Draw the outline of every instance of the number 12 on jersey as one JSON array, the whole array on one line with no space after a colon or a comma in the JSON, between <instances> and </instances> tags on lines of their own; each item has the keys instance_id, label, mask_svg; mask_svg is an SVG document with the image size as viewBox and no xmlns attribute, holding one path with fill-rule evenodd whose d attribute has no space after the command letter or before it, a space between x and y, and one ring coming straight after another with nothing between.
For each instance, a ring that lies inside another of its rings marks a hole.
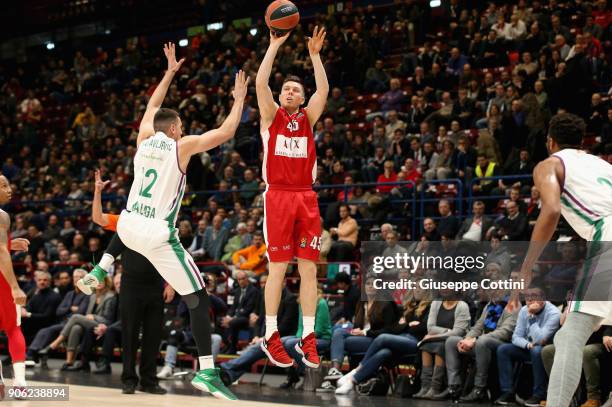
<instances>
[{"instance_id":1,"label":"number 12 on jersey","mask_svg":"<svg viewBox=\"0 0 612 407\"><path fill-rule=\"evenodd\" d=\"M144 177L141 184L139 195L148 198L152 198L151 190L156 182L158 177L158 175L155 169L148 169L145 173L145 169L143 168ZM147 186L144 188L145 177L149 182ZM148 178L152 178L150 182Z\"/></svg>"}]
</instances>

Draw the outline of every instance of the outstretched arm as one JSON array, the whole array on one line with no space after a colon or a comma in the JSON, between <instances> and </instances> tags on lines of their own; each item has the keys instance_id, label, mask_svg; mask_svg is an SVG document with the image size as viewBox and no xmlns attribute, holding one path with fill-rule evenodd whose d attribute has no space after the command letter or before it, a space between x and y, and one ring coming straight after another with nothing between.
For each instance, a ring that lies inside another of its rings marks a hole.
<instances>
[{"instance_id":1,"label":"outstretched arm","mask_svg":"<svg viewBox=\"0 0 612 407\"><path fill-rule=\"evenodd\" d=\"M307 108L307 114L311 127L314 126L322 114L326 105L329 89L329 85L325 70L320 56L320 52L324 43L326 33L324 28L319 29L318 25L314 30L313 37L308 39L308 46L310 55L313 65L317 90L310 98Z\"/></svg>"},{"instance_id":2,"label":"outstretched arm","mask_svg":"<svg viewBox=\"0 0 612 407\"><path fill-rule=\"evenodd\" d=\"M248 88L249 79L242 70L236 74L235 85L233 92L234 102L233 106L229 114L223 123L219 128L209 131L201 135L189 136L184 137L178 142L179 160L179 165L182 170L186 169L192 155L206 151L216 147L224 143L233 137L239 124L243 109L244 103Z\"/></svg>"},{"instance_id":3,"label":"outstretched arm","mask_svg":"<svg viewBox=\"0 0 612 407\"><path fill-rule=\"evenodd\" d=\"M100 170L95 170L95 186L93 199L92 204L92 218L93 222L103 227L107 226L109 222L108 215L103 213L102 206L102 199L101 197L103 189L107 186L110 181L102 181L101 179Z\"/></svg>"},{"instance_id":4,"label":"outstretched arm","mask_svg":"<svg viewBox=\"0 0 612 407\"><path fill-rule=\"evenodd\" d=\"M0 271L8 283L11 288L14 301L17 305L25 305L26 299L26 295L20 288L13 270L11 258L8 249L8 232L10 229L10 216L5 212L0 210Z\"/></svg>"},{"instance_id":5,"label":"outstretched arm","mask_svg":"<svg viewBox=\"0 0 612 407\"><path fill-rule=\"evenodd\" d=\"M265 129L271 124L278 108L278 104L274 101L272 92L269 86L269 81L274 61L280 47L286 40L290 36L290 32L281 37L276 36L274 32L270 31L270 44L265 55L263 60L260 65L256 78L256 90L259 109L261 117L260 126Z\"/></svg>"},{"instance_id":6,"label":"outstretched arm","mask_svg":"<svg viewBox=\"0 0 612 407\"><path fill-rule=\"evenodd\" d=\"M168 68L159 84L152 95L149 101L145 112L141 121L137 141L137 146L149 137L155 134L153 123L155 115L161 106L174 76L179 70L185 59L184 58L177 62L175 52L175 44L171 43L164 44L164 50L168 63Z\"/></svg>"},{"instance_id":7,"label":"outstretched arm","mask_svg":"<svg viewBox=\"0 0 612 407\"><path fill-rule=\"evenodd\" d=\"M532 269L542 253L546 245L551 239L558 224L561 212L561 187L559 183L558 172L559 161L555 158L551 157L538 164L534 170L534 181L535 185L540 192L542 204L540 213L533 231L528 251L521 269L521 278L525 279L525 287L527 288L532 278Z\"/></svg>"}]
</instances>

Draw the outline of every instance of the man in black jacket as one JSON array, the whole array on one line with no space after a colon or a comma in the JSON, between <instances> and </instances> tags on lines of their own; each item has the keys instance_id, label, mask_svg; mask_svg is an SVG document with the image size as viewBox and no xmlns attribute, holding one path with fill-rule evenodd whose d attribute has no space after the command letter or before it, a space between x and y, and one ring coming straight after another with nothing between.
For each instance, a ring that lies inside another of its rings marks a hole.
<instances>
[{"instance_id":1,"label":"man in black jacket","mask_svg":"<svg viewBox=\"0 0 612 407\"><path fill-rule=\"evenodd\" d=\"M335 277L336 288L343 293L343 304L339 315L332 315L332 321L336 320L335 326L340 326L346 323L352 323L357 304L360 300L361 293L359 287L356 285L352 284L351 277L348 273L340 272Z\"/></svg>"},{"instance_id":2,"label":"man in black jacket","mask_svg":"<svg viewBox=\"0 0 612 407\"><path fill-rule=\"evenodd\" d=\"M89 300L88 296L84 295L75 285L75 288L67 293L58 307L55 313L56 317L60 322L42 329L37 332L27 351L27 360L36 360L38 357L37 352L52 342L60 333L65 324L73 314L78 314L85 315ZM75 282L79 280L86 274L86 270L76 269L73 274L73 278Z\"/></svg>"},{"instance_id":3,"label":"man in black jacket","mask_svg":"<svg viewBox=\"0 0 612 407\"><path fill-rule=\"evenodd\" d=\"M526 216L519 211L519 208L516 202L509 200L506 205L506 210L507 212L506 216L495 222L495 228L498 230L502 240L517 241L526 240L527 238L528 222Z\"/></svg>"},{"instance_id":4,"label":"man in black jacket","mask_svg":"<svg viewBox=\"0 0 612 407\"><path fill-rule=\"evenodd\" d=\"M51 325L55 322L56 311L61 301L60 295L53 291L50 286L51 280L51 274L45 271L35 271L35 278L36 287L30 290L27 295L27 306L21 309L21 313L22 323L21 328L27 343L31 342L38 331Z\"/></svg>"},{"instance_id":5,"label":"man in black jacket","mask_svg":"<svg viewBox=\"0 0 612 407\"><path fill-rule=\"evenodd\" d=\"M255 327L255 336L248 347L244 349L239 357L220 365L222 379L227 386L239 379L257 361L266 357L260 346L265 334L265 296L261 294ZM281 299L278 312L278 327L281 338L288 336L295 335L297 329L299 313L296 294L291 293L284 285L281 295ZM265 291L265 286L261 288Z\"/></svg>"},{"instance_id":6,"label":"man in black jacket","mask_svg":"<svg viewBox=\"0 0 612 407\"><path fill-rule=\"evenodd\" d=\"M440 236L445 235L455 237L458 231L460 226L460 222L458 218L453 215L451 209L449 201L445 199L441 199L438 204L438 209L440 216L437 227L437 230Z\"/></svg>"},{"instance_id":7,"label":"man in black jacket","mask_svg":"<svg viewBox=\"0 0 612 407\"><path fill-rule=\"evenodd\" d=\"M226 317L222 319L222 327L226 328L225 336L230 343L228 353L236 353L239 333L241 329L248 329L249 325L249 317L256 309L259 303L260 291L250 283L248 276L244 271L240 271L236 274L238 285L230 294L228 301L230 308Z\"/></svg>"}]
</instances>

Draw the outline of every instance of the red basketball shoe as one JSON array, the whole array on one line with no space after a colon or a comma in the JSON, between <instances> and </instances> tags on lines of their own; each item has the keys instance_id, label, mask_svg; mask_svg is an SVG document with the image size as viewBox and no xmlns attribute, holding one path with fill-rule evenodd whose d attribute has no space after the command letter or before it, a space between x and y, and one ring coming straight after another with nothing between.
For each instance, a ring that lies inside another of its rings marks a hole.
<instances>
[{"instance_id":1,"label":"red basketball shoe","mask_svg":"<svg viewBox=\"0 0 612 407\"><path fill-rule=\"evenodd\" d=\"M285 350L280 338L279 332L275 331L268 341L264 339L261 343L261 349L267 356L276 366L283 367L289 367L293 365L293 359L289 356Z\"/></svg>"},{"instance_id":2,"label":"red basketball shoe","mask_svg":"<svg viewBox=\"0 0 612 407\"><path fill-rule=\"evenodd\" d=\"M298 353L302 355L302 362L307 366L311 368L318 368L320 363L320 358L319 358L316 346L316 339L314 333L310 333L309 335L302 339L295 345L295 349Z\"/></svg>"}]
</instances>

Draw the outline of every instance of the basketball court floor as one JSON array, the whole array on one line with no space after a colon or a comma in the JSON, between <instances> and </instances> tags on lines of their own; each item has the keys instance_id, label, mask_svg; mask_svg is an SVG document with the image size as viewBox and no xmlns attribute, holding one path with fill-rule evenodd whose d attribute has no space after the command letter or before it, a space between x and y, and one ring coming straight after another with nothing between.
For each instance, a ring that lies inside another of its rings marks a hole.
<instances>
[{"instance_id":1,"label":"basketball court floor","mask_svg":"<svg viewBox=\"0 0 612 407\"><path fill-rule=\"evenodd\" d=\"M137 392L133 395L125 395L121 393L120 364L113 364L113 373L109 375L96 375L84 372L60 372L61 361L51 359L49 363L49 370L43 370L39 367L29 368L27 372L28 386L46 386L69 385L69 401L46 401L42 404L35 400L24 401L4 400L1 405L13 405L17 407L28 407L75 406L82 407L97 406L120 407L154 407L179 407L204 406L208 407L225 406L245 406L261 407L265 406L282 407L288 406L393 407L407 406L424 407L445 406L449 402L437 402L423 401L393 397L377 397L353 395L347 396L336 396L332 393L305 392L300 390L284 390L277 387L285 380L284 376L273 374L266 375L262 386L258 385L260 374L247 374L242 377L240 383L231 387L241 401L235 402L220 400L194 389L187 380L176 379L160 381L160 385L168 390L168 394L160 396ZM4 378L7 386L11 385L10 368Z\"/></svg>"}]
</instances>

